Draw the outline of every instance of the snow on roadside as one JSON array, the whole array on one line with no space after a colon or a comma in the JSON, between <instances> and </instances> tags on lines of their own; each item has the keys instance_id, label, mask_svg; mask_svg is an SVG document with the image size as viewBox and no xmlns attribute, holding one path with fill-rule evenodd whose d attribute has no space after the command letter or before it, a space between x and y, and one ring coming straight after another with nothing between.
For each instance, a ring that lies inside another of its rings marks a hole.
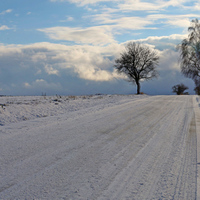
<instances>
[{"instance_id":1,"label":"snow on roadside","mask_svg":"<svg viewBox=\"0 0 200 200\"><path fill-rule=\"evenodd\" d=\"M143 95L89 95L87 96L6 96L0 97L0 125L2 126L10 123L14 123L33 119L37 118L55 116L65 114L69 115L69 118L73 118L79 115L83 115L89 112L95 112L99 110L129 102L129 101L146 98L149 96Z\"/></svg>"}]
</instances>

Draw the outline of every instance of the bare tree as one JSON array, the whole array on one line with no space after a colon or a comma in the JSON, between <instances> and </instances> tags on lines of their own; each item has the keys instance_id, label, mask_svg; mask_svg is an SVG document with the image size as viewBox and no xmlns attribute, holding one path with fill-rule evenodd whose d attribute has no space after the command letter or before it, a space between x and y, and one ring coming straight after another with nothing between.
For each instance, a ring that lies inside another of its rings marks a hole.
<instances>
[{"instance_id":1,"label":"bare tree","mask_svg":"<svg viewBox=\"0 0 200 200\"><path fill-rule=\"evenodd\" d=\"M181 83L182 84L178 84L172 87L173 94L174 93L176 93L178 95L188 94L189 93L184 93L184 91L188 89L188 87Z\"/></svg>"},{"instance_id":2,"label":"bare tree","mask_svg":"<svg viewBox=\"0 0 200 200\"><path fill-rule=\"evenodd\" d=\"M117 70L117 72L123 74L128 78L127 80L137 85L137 94L140 94L140 82L144 80L150 80L157 77L158 75L156 68L159 62L159 58L156 52L148 47L139 43L129 42L126 47L125 51L122 53L120 58L115 60L115 64L114 66Z\"/></svg>"},{"instance_id":3,"label":"bare tree","mask_svg":"<svg viewBox=\"0 0 200 200\"><path fill-rule=\"evenodd\" d=\"M182 72L185 76L193 79L193 81L196 77L200 77L200 24L197 18L196 20L192 20L191 25L188 29L189 33L188 38L183 40L178 46L179 52L180 50L181 64L181 68Z\"/></svg>"}]
</instances>

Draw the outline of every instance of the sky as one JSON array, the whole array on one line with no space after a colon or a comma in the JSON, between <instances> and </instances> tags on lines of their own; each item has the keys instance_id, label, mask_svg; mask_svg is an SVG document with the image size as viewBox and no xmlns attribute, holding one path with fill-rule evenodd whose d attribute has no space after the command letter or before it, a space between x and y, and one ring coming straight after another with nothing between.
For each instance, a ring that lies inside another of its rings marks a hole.
<instances>
[{"instance_id":1,"label":"sky","mask_svg":"<svg viewBox=\"0 0 200 200\"><path fill-rule=\"evenodd\" d=\"M182 83L189 87L188 93L193 94L194 84L192 80L184 77L181 73L179 51L178 53L176 47L183 39L187 38L189 28L192 19L200 19L200 2L189 0L157 0L153 1L135 0L115 0L111 1L105 0L0 0L0 95L40 95L44 94L49 95L79 95L98 94L136 94L136 86L127 81L122 77L117 74L114 68L115 61L124 50L125 45L129 42L139 42L147 45L158 53L160 58L158 67L159 77L150 81L143 81L141 84L141 91L150 95L167 95L172 94L172 86Z\"/></svg>"}]
</instances>

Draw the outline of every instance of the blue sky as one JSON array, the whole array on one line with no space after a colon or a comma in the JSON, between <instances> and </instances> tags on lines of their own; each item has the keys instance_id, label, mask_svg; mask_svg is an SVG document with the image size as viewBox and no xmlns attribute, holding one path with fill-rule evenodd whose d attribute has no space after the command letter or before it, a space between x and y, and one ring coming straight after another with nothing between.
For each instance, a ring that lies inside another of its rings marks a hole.
<instances>
[{"instance_id":1,"label":"blue sky","mask_svg":"<svg viewBox=\"0 0 200 200\"><path fill-rule=\"evenodd\" d=\"M193 81L182 76L180 71L179 56L176 47L188 34L187 29L192 19L200 18L200 5L199 1L184 0L160 0L154 1L132 0L118 0L112 1L100 0L0 0L0 94L11 95L40 95L45 92L48 95L79 95L100 93L109 94L131 94L136 93L136 87L126 81L116 73L113 67L115 59L119 57L127 42L132 41L144 43L157 51L160 57L160 61L158 69L160 75L158 79L142 83L141 91L145 93L153 95L162 94L172 94L172 86L179 83L183 83L189 87L189 91L192 95L194 86Z\"/></svg>"}]
</instances>

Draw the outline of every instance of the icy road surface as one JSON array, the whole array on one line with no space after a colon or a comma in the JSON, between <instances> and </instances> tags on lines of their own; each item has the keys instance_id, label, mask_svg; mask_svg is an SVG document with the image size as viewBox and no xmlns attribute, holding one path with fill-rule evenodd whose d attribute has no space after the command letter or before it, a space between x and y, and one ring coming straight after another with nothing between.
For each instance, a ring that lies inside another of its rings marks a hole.
<instances>
[{"instance_id":1,"label":"icy road surface","mask_svg":"<svg viewBox=\"0 0 200 200\"><path fill-rule=\"evenodd\" d=\"M0 199L41 199L92 200L120 200L124 199L137 200L156 200L160 199L191 200L197 199L197 141L195 109L199 109L197 96L146 96L148 97L129 99L118 104L114 103L101 109L86 109L84 114L76 115L70 118L69 113L52 116L14 123L9 123L0 127Z\"/></svg>"}]
</instances>

